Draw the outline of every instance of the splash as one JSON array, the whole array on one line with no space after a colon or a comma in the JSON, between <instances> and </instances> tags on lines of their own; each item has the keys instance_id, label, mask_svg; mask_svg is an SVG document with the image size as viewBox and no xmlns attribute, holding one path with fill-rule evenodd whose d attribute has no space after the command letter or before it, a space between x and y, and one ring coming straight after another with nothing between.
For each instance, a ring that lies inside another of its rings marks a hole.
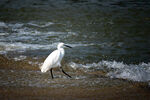
<instances>
[{"instance_id":1,"label":"splash","mask_svg":"<svg viewBox=\"0 0 150 100\"><path fill-rule=\"evenodd\" d=\"M74 69L82 69L87 68L85 69L91 70L91 68L95 70L107 70L107 72L106 76L110 77L111 78L117 78L130 80L134 81L145 82L150 81L150 63L141 63L136 65L134 64L124 64L123 62L109 61L101 61L97 63L87 64L78 64L73 62L69 63L69 66L73 68Z\"/></svg>"}]
</instances>

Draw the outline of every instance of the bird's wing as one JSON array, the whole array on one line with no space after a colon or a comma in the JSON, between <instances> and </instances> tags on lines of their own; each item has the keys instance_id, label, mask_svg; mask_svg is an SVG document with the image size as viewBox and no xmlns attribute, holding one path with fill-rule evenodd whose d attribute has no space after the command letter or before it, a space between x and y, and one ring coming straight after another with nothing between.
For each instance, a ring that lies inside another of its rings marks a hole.
<instances>
[{"instance_id":1,"label":"bird's wing","mask_svg":"<svg viewBox=\"0 0 150 100\"><path fill-rule=\"evenodd\" d=\"M59 63L59 59L60 55L61 54L59 50L56 50L52 52L46 59L41 67L41 71L44 72L45 72L54 66L58 63Z\"/></svg>"},{"instance_id":2,"label":"bird's wing","mask_svg":"<svg viewBox=\"0 0 150 100\"><path fill-rule=\"evenodd\" d=\"M48 62L51 66L54 65L59 62L59 58L61 53L60 52L59 50L57 50L53 51L46 59L45 62Z\"/></svg>"}]
</instances>

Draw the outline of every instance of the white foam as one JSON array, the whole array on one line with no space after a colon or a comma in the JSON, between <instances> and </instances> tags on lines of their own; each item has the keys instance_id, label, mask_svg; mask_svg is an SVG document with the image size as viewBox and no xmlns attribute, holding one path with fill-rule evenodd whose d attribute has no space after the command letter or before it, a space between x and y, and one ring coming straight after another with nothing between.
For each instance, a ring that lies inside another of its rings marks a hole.
<instances>
[{"instance_id":1,"label":"white foam","mask_svg":"<svg viewBox=\"0 0 150 100\"><path fill-rule=\"evenodd\" d=\"M27 58L27 56L19 55L21 56L13 58L16 62L17 61L23 60Z\"/></svg>"},{"instance_id":2,"label":"white foam","mask_svg":"<svg viewBox=\"0 0 150 100\"><path fill-rule=\"evenodd\" d=\"M97 63L87 64L79 64L72 62L70 62L69 65L70 66L74 69L81 68L88 68L86 69L93 68L101 68L98 66L101 66L101 62Z\"/></svg>"},{"instance_id":3,"label":"white foam","mask_svg":"<svg viewBox=\"0 0 150 100\"><path fill-rule=\"evenodd\" d=\"M120 68L117 70L109 72L107 75L113 78L119 78L131 80L136 81L143 81L141 82L149 81L150 79L150 70L148 70L150 67L150 63L147 64L143 63L142 64L134 65L133 64L127 65L123 68Z\"/></svg>"},{"instance_id":4,"label":"white foam","mask_svg":"<svg viewBox=\"0 0 150 100\"><path fill-rule=\"evenodd\" d=\"M34 26L44 28L42 27L47 27L54 24L53 22L49 22L41 24L33 21L31 22L30 22L27 24Z\"/></svg>"},{"instance_id":5,"label":"white foam","mask_svg":"<svg viewBox=\"0 0 150 100\"><path fill-rule=\"evenodd\" d=\"M32 61L27 62L31 65L38 65L39 67L42 66L43 63L37 62L39 61L34 62Z\"/></svg>"},{"instance_id":6,"label":"white foam","mask_svg":"<svg viewBox=\"0 0 150 100\"><path fill-rule=\"evenodd\" d=\"M16 28L20 28L25 24L21 23L16 23L14 24L8 24L9 27Z\"/></svg>"},{"instance_id":7,"label":"white foam","mask_svg":"<svg viewBox=\"0 0 150 100\"><path fill-rule=\"evenodd\" d=\"M78 68L82 69L85 68L89 70L92 68L93 69L106 70L109 72L105 75L111 78L117 78L126 79L134 81L140 81L144 82L146 81L150 81L150 63L141 63L136 65L132 64L124 64L123 62L109 61L101 61L97 63L87 64L80 64L72 62L68 65L74 69L78 69ZM87 71L86 69L85 71Z\"/></svg>"},{"instance_id":8,"label":"white foam","mask_svg":"<svg viewBox=\"0 0 150 100\"><path fill-rule=\"evenodd\" d=\"M8 27L4 22L0 22L0 27L7 28Z\"/></svg>"},{"instance_id":9,"label":"white foam","mask_svg":"<svg viewBox=\"0 0 150 100\"><path fill-rule=\"evenodd\" d=\"M70 62L69 65L71 67L74 69L82 68L86 68L86 66L81 64L73 63L75 62Z\"/></svg>"},{"instance_id":10,"label":"white foam","mask_svg":"<svg viewBox=\"0 0 150 100\"><path fill-rule=\"evenodd\" d=\"M104 47L105 46L109 46L113 44L109 43L82 43L79 42L74 44L69 44L73 47L82 47L93 46L97 45L98 46ZM77 33L73 33L72 35L76 34Z\"/></svg>"},{"instance_id":11,"label":"white foam","mask_svg":"<svg viewBox=\"0 0 150 100\"><path fill-rule=\"evenodd\" d=\"M123 62L109 61L101 61L103 62L99 62L102 66L106 66L108 68L113 68L118 69L126 67L128 65L123 64Z\"/></svg>"},{"instance_id":12,"label":"white foam","mask_svg":"<svg viewBox=\"0 0 150 100\"><path fill-rule=\"evenodd\" d=\"M0 33L0 36L4 36L10 34L8 33Z\"/></svg>"},{"instance_id":13,"label":"white foam","mask_svg":"<svg viewBox=\"0 0 150 100\"><path fill-rule=\"evenodd\" d=\"M5 53L3 51L5 51L6 54L7 51L17 51L15 50L22 52L26 51L27 50L45 50L52 49L56 49L58 42L57 42L50 44L32 44L28 43L16 42L0 42L0 52L3 53ZM67 44L73 47L80 46L89 46L93 44ZM31 37L26 36L28 37L21 37L20 39L26 40L27 39Z\"/></svg>"},{"instance_id":14,"label":"white foam","mask_svg":"<svg viewBox=\"0 0 150 100\"><path fill-rule=\"evenodd\" d=\"M17 42L0 42L0 51L2 54L3 51L7 51L5 52L10 51L17 51L15 50L22 52L26 51L27 50L45 50L52 49L56 49L57 45L59 42L57 42L50 44L38 44L32 43L34 44L29 43ZM95 45L93 43L89 44L84 44L78 43L80 44L67 44L73 47L84 46L90 46ZM30 36L22 36L18 38L24 40L32 39L32 37ZM16 36L13 41L16 40L18 40ZM50 32L49 34L54 34ZM62 33L57 33L60 34L64 34Z\"/></svg>"},{"instance_id":15,"label":"white foam","mask_svg":"<svg viewBox=\"0 0 150 100\"><path fill-rule=\"evenodd\" d=\"M18 50L24 52L22 51L31 50L38 50L36 49L44 50L51 49L55 48L57 43L49 44L50 45L46 45L42 44L44 45L36 44L28 44L19 42L11 43L4 42L0 42L1 49L0 50L1 51L14 51Z\"/></svg>"},{"instance_id":16,"label":"white foam","mask_svg":"<svg viewBox=\"0 0 150 100\"><path fill-rule=\"evenodd\" d=\"M33 29L26 27L22 27L20 28L13 28L11 29L17 33L13 33L14 36L15 34L15 38L17 36L21 37L25 35L32 36L32 38L35 38L33 36L42 36L44 38L45 37L46 38L50 36L57 36L61 38L64 37L62 38L66 38L70 36L75 36L78 34L74 32L68 32L54 31L42 32L35 29Z\"/></svg>"},{"instance_id":17,"label":"white foam","mask_svg":"<svg viewBox=\"0 0 150 100\"><path fill-rule=\"evenodd\" d=\"M0 22L0 26L4 27L8 27L10 29L8 30L5 31L7 32L0 33L0 41L0 53L6 53L8 51L13 51L18 50L22 52L28 50L35 50L40 49L45 50L53 48L56 48L57 43L49 44L49 40L57 42L58 41L62 40L71 36L74 36L78 34L75 32L55 32L57 31L42 32L33 28L29 27L29 25L37 26L42 27L46 27L55 23L50 22L36 22L32 21L34 22L20 23L22 22L14 23L8 23ZM94 45L92 44L85 44L80 43L76 44L68 44L74 47L79 46L85 46ZM9 32L9 30L13 31L11 32ZM52 35L52 39L51 37Z\"/></svg>"},{"instance_id":18,"label":"white foam","mask_svg":"<svg viewBox=\"0 0 150 100\"><path fill-rule=\"evenodd\" d=\"M82 43L79 43L75 44L68 44L71 45L73 47L81 47L92 46L96 44L92 43L86 44Z\"/></svg>"}]
</instances>

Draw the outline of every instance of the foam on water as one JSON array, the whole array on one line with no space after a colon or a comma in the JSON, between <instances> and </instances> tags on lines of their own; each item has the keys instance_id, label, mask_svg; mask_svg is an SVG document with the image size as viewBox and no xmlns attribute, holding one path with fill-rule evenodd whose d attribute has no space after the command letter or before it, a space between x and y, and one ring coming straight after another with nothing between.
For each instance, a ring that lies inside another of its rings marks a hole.
<instances>
[{"instance_id":1,"label":"foam on water","mask_svg":"<svg viewBox=\"0 0 150 100\"><path fill-rule=\"evenodd\" d=\"M21 42L12 43L0 42L0 46L4 49L1 49L1 51L17 51L15 50L22 51L30 50L34 50L41 49L39 50L46 49L52 49L57 46L55 45L58 43L55 43L48 45L32 44L21 43Z\"/></svg>"},{"instance_id":2,"label":"foam on water","mask_svg":"<svg viewBox=\"0 0 150 100\"><path fill-rule=\"evenodd\" d=\"M13 24L8 24L8 27L16 28L20 28L23 27L24 24L22 23L17 23Z\"/></svg>"},{"instance_id":3,"label":"foam on water","mask_svg":"<svg viewBox=\"0 0 150 100\"><path fill-rule=\"evenodd\" d=\"M8 52L9 51L19 51L24 52L27 50L47 50L56 48L58 42L64 41L68 41L66 40L69 39L68 45L70 45L73 47L87 47L89 46L100 45L101 47L107 44L101 43L102 44L96 43L87 43L87 41L83 42L72 42L72 39L70 43L70 38L75 37L79 35L79 33L71 31L65 30L67 31L57 31L47 30L46 26L47 27L51 27L51 25L60 24L62 23L44 22L32 21L30 22L26 22L24 23L20 22L14 23L10 23L0 22L0 28L2 28L2 31L0 31L0 53L3 54ZM109 45L108 43L107 45Z\"/></svg>"},{"instance_id":4,"label":"foam on water","mask_svg":"<svg viewBox=\"0 0 150 100\"><path fill-rule=\"evenodd\" d=\"M0 22L0 29L2 27L3 28L7 28L7 26L4 22Z\"/></svg>"},{"instance_id":5,"label":"foam on water","mask_svg":"<svg viewBox=\"0 0 150 100\"><path fill-rule=\"evenodd\" d=\"M39 22L31 21L33 22L21 23L22 22L14 23L10 23L0 22L0 29L1 27L0 36L0 54L7 53L7 51L18 51L35 50L45 50L52 49L56 48L56 46L59 41L69 37L73 35L74 36L77 34L74 32L70 32L52 31L42 31L39 29L44 29L44 28L53 24L56 24L52 22ZM34 28L30 26L35 26L39 28ZM52 41L54 42L51 42Z\"/></svg>"},{"instance_id":6,"label":"foam on water","mask_svg":"<svg viewBox=\"0 0 150 100\"><path fill-rule=\"evenodd\" d=\"M78 68L82 69L85 68L89 70L92 68L92 69L97 70L97 69L100 70L106 70L109 72L105 75L111 78L118 78L130 80L135 81L139 81L143 82L150 81L150 63L141 63L136 65L134 64L129 64L129 65L122 63L124 62L108 61L101 61L97 63L87 64L80 64L72 62L68 65L74 69L78 69Z\"/></svg>"},{"instance_id":7,"label":"foam on water","mask_svg":"<svg viewBox=\"0 0 150 100\"><path fill-rule=\"evenodd\" d=\"M40 23L33 21L26 24L30 25L43 28L43 27L47 27L54 24L53 22Z\"/></svg>"},{"instance_id":8,"label":"foam on water","mask_svg":"<svg viewBox=\"0 0 150 100\"><path fill-rule=\"evenodd\" d=\"M13 58L16 62L17 61L23 60L27 58L27 56L19 55L21 56Z\"/></svg>"},{"instance_id":9,"label":"foam on water","mask_svg":"<svg viewBox=\"0 0 150 100\"><path fill-rule=\"evenodd\" d=\"M24 52L27 50L47 50L56 48L59 41L63 40L72 36L76 36L77 34L76 32L68 31L69 32L53 31L43 31L39 30L44 28L57 23L49 22L42 22L30 21L32 22L21 23L23 22L14 23L10 23L0 22L0 28L2 28L2 31L0 31L0 53L3 54L7 53L9 51L17 51ZM71 45L72 47L83 46L88 46L95 45L92 43L88 44L78 43L76 44L68 44ZM30 27L33 26L37 27L39 28ZM51 42L52 41L54 42Z\"/></svg>"},{"instance_id":10,"label":"foam on water","mask_svg":"<svg viewBox=\"0 0 150 100\"><path fill-rule=\"evenodd\" d=\"M56 49L57 45L59 42L57 42L50 44L30 44L18 42L10 43L4 42L0 42L0 50L1 54L3 52L7 53L5 52L10 51L18 51L25 52L27 50L45 50ZM84 46L89 46L92 44L67 44L73 47Z\"/></svg>"}]
</instances>

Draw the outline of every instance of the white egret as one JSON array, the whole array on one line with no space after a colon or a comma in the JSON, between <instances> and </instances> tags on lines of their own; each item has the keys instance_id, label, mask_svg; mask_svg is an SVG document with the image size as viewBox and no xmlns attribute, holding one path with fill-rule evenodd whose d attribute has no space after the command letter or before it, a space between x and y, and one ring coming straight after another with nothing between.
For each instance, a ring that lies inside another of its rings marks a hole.
<instances>
[{"instance_id":1,"label":"white egret","mask_svg":"<svg viewBox=\"0 0 150 100\"><path fill-rule=\"evenodd\" d=\"M61 66L61 61L64 56L65 53L64 46L71 48L73 48L63 43L59 43L57 47L57 50L53 51L45 60L43 64L40 68L42 73L44 73L50 70L52 79L53 79L53 75L52 70L53 68L60 67L63 73L69 77L71 78L71 76L66 73Z\"/></svg>"}]
</instances>

